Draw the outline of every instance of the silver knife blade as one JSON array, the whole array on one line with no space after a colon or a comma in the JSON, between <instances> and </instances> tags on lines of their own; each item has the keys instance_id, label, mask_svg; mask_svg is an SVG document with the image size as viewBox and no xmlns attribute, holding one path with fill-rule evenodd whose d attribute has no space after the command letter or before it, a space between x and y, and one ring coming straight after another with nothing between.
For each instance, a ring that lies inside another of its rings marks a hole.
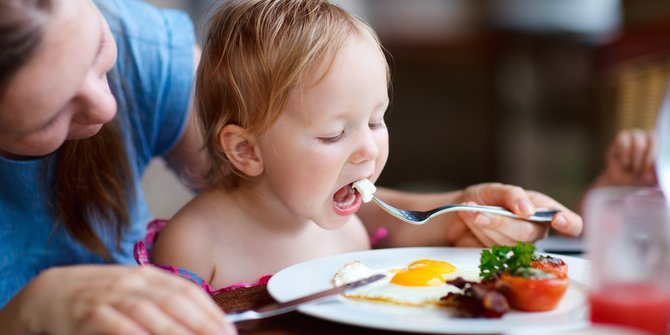
<instances>
[{"instance_id":1,"label":"silver knife blade","mask_svg":"<svg viewBox=\"0 0 670 335\"><path fill-rule=\"evenodd\" d=\"M379 280L386 276L383 274L377 274L372 276L345 284L332 288L288 301L281 303L275 303L263 306L256 310L252 310L236 313L227 314L227 319L234 323L248 320L252 320L270 317L289 312L294 310L301 305L309 302L313 302L323 298L337 294L366 285Z\"/></svg>"}]
</instances>

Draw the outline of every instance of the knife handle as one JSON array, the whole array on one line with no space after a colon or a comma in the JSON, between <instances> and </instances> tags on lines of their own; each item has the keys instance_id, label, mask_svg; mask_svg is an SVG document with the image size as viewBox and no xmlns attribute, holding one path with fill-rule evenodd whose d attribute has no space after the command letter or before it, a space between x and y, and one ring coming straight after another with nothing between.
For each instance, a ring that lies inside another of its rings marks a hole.
<instances>
[{"instance_id":1,"label":"knife handle","mask_svg":"<svg viewBox=\"0 0 670 335\"><path fill-rule=\"evenodd\" d=\"M289 312L294 310L301 305L310 302L316 301L326 297L341 293L348 290L363 286L381 279L386 276L383 274L377 274L372 276L349 283L322 291L281 303L275 303L264 306L256 310L249 310L237 313L233 313L227 314L227 319L232 322L235 323L243 321L260 319L274 316Z\"/></svg>"},{"instance_id":2,"label":"knife handle","mask_svg":"<svg viewBox=\"0 0 670 335\"><path fill-rule=\"evenodd\" d=\"M267 317L274 316L272 315L266 315L270 313L268 312L260 313L253 310L249 310L241 312L235 313L231 313L226 315L227 320L234 323L251 320L261 319ZM277 313L273 315L281 314L282 313Z\"/></svg>"}]
</instances>

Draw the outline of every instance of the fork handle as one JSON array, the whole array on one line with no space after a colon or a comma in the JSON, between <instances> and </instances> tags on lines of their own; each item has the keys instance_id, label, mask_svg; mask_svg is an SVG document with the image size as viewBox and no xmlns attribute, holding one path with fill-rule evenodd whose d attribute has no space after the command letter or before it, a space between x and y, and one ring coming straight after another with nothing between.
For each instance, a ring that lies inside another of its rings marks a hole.
<instances>
[{"instance_id":1,"label":"fork handle","mask_svg":"<svg viewBox=\"0 0 670 335\"><path fill-rule=\"evenodd\" d=\"M557 212L558 214L558 210L548 210L546 211L538 211L528 218L527 219L527 220L537 222L551 222L553 217Z\"/></svg>"},{"instance_id":2,"label":"fork handle","mask_svg":"<svg viewBox=\"0 0 670 335\"><path fill-rule=\"evenodd\" d=\"M471 206L471 210L479 212L485 212L513 218L520 218L519 216L508 210L501 207L493 206ZM553 217L559 210L547 210L545 211L537 211L531 216L523 219L525 220L536 222L551 222ZM469 205L464 205L464 209Z\"/></svg>"}]
</instances>

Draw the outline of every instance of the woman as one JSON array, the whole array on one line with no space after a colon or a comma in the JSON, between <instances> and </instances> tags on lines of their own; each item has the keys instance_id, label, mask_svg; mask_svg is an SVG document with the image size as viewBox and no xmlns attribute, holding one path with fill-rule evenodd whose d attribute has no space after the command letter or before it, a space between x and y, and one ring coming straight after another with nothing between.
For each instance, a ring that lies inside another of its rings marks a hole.
<instances>
[{"instance_id":1,"label":"woman","mask_svg":"<svg viewBox=\"0 0 670 335\"><path fill-rule=\"evenodd\" d=\"M156 9L138 1L107 0L97 3L103 14L88 0L0 0L0 183L0 250L3 254L0 270L6 274L0 282L0 325L11 333L196 333L203 334L236 332L216 305L193 284L153 269L113 265L133 263L131 244L143 237L150 217L139 186L140 177L153 156L163 156L180 176L197 175L205 164L198 149L201 142L188 117L195 44L191 25L183 14ZM537 240L546 234L548 227L515 220L466 213L442 218L449 226L447 239L455 245L507 244L515 240ZM476 186L446 197L439 194L416 197L381 189L377 194L393 203L410 207L419 202L426 207L452 199L507 206L519 214L528 215L535 206L561 207L548 197L511 186L492 184L485 187ZM582 225L580 217L566 210L555 216L553 226L567 235L579 235ZM370 230L377 221L389 225L388 215L369 205L360 212ZM402 238L402 224L390 226L390 238ZM512 193L514 201L500 203Z\"/></svg>"},{"instance_id":2,"label":"woman","mask_svg":"<svg viewBox=\"0 0 670 335\"><path fill-rule=\"evenodd\" d=\"M143 225L150 217L138 186L139 178L152 156L164 155L177 171L187 171L189 167L181 162L197 163L195 153L191 128L186 126L193 69L193 31L185 15L165 11L160 12L139 2L103 2L110 26L89 0L0 0L0 133L1 209L0 250L3 254L1 266L4 273L0 288L2 330L12 333L163 333L234 334L234 329L211 299L190 283L150 268L134 268L116 265L74 266L79 264L132 263L132 243L144 236ZM117 61L117 49L114 37L119 39L119 64L111 75L129 80L122 86L118 77L112 80L112 94L106 75ZM95 224L96 220L112 223L106 227ZM133 20L147 24L140 28Z\"/></svg>"}]
</instances>

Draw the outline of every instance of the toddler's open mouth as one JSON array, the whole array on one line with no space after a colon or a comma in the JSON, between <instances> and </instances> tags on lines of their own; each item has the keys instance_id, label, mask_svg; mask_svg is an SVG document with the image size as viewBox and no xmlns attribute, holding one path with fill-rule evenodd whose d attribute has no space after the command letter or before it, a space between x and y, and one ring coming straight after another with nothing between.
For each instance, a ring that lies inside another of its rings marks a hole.
<instances>
[{"instance_id":1,"label":"toddler's open mouth","mask_svg":"<svg viewBox=\"0 0 670 335\"><path fill-rule=\"evenodd\" d=\"M343 187L336 192L333 196L333 200L336 208L343 210L347 210L357 203L357 198L359 197L357 193L353 188L352 184L348 184Z\"/></svg>"},{"instance_id":2,"label":"toddler's open mouth","mask_svg":"<svg viewBox=\"0 0 670 335\"><path fill-rule=\"evenodd\" d=\"M336 212L341 215L349 215L355 213L360 207L362 202L370 202L377 187L367 179L361 179L353 183L346 185L333 194L333 201Z\"/></svg>"}]
</instances>

